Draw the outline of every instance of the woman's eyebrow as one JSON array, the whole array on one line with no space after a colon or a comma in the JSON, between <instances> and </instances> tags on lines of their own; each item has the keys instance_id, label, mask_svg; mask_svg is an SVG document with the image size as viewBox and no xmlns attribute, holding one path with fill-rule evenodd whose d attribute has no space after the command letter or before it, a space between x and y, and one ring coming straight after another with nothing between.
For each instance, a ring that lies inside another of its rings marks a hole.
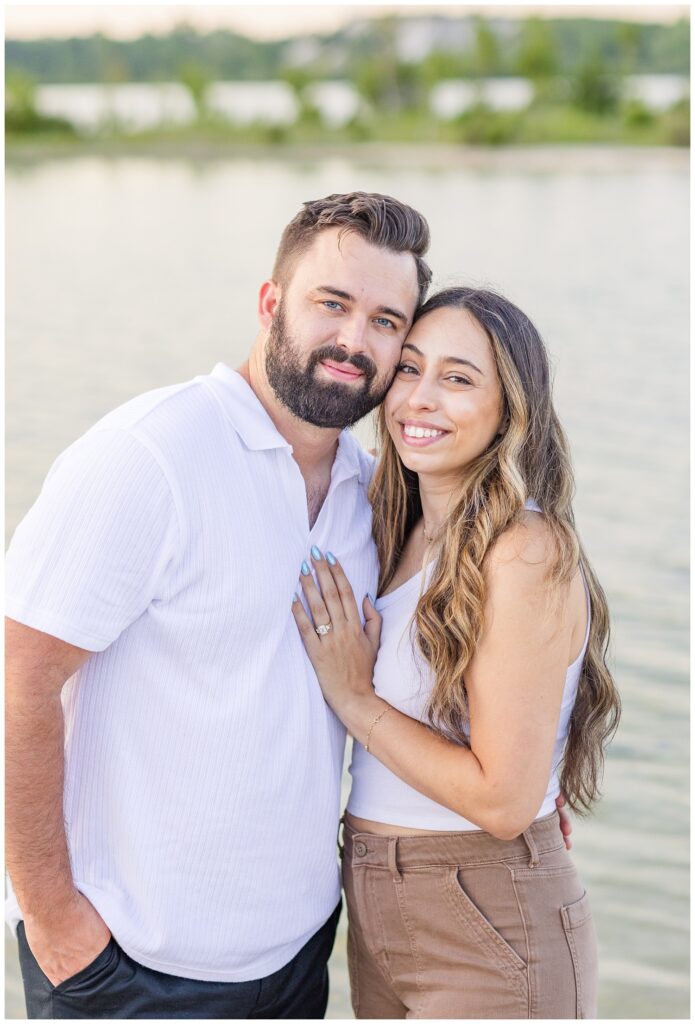
<instances>
[{"instance_id":1,"label":"woman's eyebrow","mask_svg":"<svg viewBox=\"0 0 695 1024\"><path fill-rule=\"evenodd\" d=\"M440 358L440 362L450 362L468 366L477 371L482 376L484 376L484 372L478 368L472 361L458 357L449 356ZM404 349L408 348L410 349L423 358L425 358L424 353L411 343L409 342L405 342L402 347Z\"/></svg>"}]
</instances>

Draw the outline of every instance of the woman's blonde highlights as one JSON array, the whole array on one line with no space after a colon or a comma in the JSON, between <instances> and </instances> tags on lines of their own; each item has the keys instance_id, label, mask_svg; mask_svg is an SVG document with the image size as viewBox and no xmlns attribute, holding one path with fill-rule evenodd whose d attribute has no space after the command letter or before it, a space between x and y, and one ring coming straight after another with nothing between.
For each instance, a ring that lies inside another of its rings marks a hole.
<instances>
[{"instance_id":1,"label":"woman's blonde highlights","mask_svg":"<svg viewBox=\"0 0 695 1024\"><path fill-rule=\"evenodd\" d=\"M599 793L605 745L617 726L621 702L606 663L609 635L609 620L606 599L577 537L572 509L574 484L567 440L552 405L549 365L543 343L533 324L517 307L498 294L481 289L451 288L434 296L418 311L417 320L440 308L467 310L488 334L504 397L502 431L466 471L456 501L432 546L437 558L417 605L413 623L413 640L428 663L435 681L427 709L431 727L467 745L468 704L464 674L482 634L486 593L484 569L485 558L500 535L522 519L527 498L539 502L556 552L549 576L549 590L569 582L579 567L586 581L591 607L589 638L572 716L560 777L562 791L575 811L586 812ZM380 592L386 588L393 577L408 536L422 515L417 476L402 464L386 426L383 406L378 415L379 462L370 488L374 535L381 561Z\"/></svg>"}]
</instances>

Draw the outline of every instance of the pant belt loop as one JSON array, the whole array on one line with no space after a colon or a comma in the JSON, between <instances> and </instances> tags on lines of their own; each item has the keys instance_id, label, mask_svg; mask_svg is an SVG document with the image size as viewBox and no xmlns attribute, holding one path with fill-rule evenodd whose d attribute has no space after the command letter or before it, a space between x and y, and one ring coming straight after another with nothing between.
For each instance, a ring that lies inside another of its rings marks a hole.
<instances>
[{"instance_id":1,"label":"pant belt loop","mask_svg":"<svg viewBox=\"0 0 695 1024\"><path fill-rule=\"evenodd\" d=\"M539 856L537 846L529 828L521 834L528 848L530 854L529 867L536 867L539 862Z\"/></svg>"},{"instance_id":2,"label":"pant belt loop","mask_svg":"<svg viewBox=\"0 0 695 1024\"><path fill-rule=\"evenodd\" d=\"M398 839L395 837L390 837L388 841L388 850L387 852L388 866L391 872L392 877L395 882L402 882L402 876L398 868L396 855Z\"/></svg>"}]
</instances>

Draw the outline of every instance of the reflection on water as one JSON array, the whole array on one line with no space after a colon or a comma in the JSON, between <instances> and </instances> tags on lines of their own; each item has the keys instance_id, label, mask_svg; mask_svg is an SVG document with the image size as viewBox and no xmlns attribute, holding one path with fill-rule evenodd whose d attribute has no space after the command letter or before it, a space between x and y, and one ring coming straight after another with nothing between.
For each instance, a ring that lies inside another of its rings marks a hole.
<instances>
[{"instance_id":1,"label":"reflection on water","mask_svg":"<svg viewBox=\"0 0 695 1024\"><path fill-rule=\"evenodd\" d=\"M52 458L104 412L138 392L207 372L218 359L238 366L255 335L255 294L270 269L280 230L305 199L357 188L391 193L419 208L430 221L435 284L480 283L501 288L536 320L552 351L558 405L573 446L577 478L576 513L582 537L609 597L614 618L613 665L624 699L624 719L608 760L604 800L591 821L576 824L575 856L593 900L601 953L600 1013L604 1017L680 1017L688 1014L687 811L687 492L687 162L681 153L558 151L488 155L465 165L390 155L387 166L361 165L339 158L300 163L245 160L200 162L84 158L10 168L7 180L7 415L8 535L35 496ZM334 959L330 1016L349 1017L343 923ZM8 1014L20 1017L23 1009L13 948L9 943Z\"/></svg>"}]
</instances>

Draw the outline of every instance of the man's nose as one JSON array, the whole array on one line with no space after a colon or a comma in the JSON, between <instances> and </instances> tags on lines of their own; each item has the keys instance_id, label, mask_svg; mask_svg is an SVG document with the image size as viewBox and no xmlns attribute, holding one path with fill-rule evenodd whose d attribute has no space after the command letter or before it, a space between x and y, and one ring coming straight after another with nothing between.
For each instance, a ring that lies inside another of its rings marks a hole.
<instances>
[{"instance_id":1,"label":"man's nose","mask_svg":"<svg viewBox=\"0 0 695 1024\"><path fill-rule=\"evenodd\" d=\"M367 326L364 318L353 317L345 320L341 325L336 342L338 346L344 348L349 354L355 354L364 351L366 343L366 334Z\"/></svg>"}]
</instances>

